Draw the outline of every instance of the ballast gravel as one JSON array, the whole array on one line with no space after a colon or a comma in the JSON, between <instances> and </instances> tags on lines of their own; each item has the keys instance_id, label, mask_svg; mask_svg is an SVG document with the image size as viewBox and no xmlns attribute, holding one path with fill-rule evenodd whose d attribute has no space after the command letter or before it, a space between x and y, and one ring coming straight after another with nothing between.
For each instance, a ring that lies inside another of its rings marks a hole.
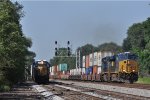
<instances>
[{"instance_id":1,"label":"ballast gravel","mask_svg":"<svg viewBox=\"0 0 150 100\"><path fill-rule=\"evenodd\" d=\"M129 88L116 86L112 86L100 84L85 83L80 82L68 81L55 80L56 82L60 82L68 84L73 84L73 85L85 87L98 89L103 90L111 91L121 93L132 95L135 95L145 97L150 97L150 90L143 89Z\"/></svg>"}]
</instances>

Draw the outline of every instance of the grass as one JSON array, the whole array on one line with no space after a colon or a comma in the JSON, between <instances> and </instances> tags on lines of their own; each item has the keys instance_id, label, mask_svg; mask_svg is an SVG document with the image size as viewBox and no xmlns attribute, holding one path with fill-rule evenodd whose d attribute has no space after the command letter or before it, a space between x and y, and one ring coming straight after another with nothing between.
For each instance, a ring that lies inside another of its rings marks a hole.
<instances>
[{"instance_id":1,"label":"grass","mask_svg":"<svg viewBox=\"0 0 150 100\"><path fill-rule=\"evenodd\" d=\"M144 78L139 77L137 83L148 84L150 84L150 77L142 77Z\"/></svg>"}]
</instances>

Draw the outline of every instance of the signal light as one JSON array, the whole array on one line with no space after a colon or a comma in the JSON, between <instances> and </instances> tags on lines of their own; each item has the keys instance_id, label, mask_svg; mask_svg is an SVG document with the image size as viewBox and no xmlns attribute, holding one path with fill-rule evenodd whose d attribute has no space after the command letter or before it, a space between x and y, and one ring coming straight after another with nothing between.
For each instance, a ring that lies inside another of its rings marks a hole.
<instances>
[{"instance_id":1,"label":"signal light","mask_svg":"<svg viewBox=\"0 0 150 100\"><path fill-rule=\"evenodd\" d=\"M56 46L57 45L57 41L55 41Z\"/></svg>"},{"instance_id":2,"label":"signal light","mask_svg":"<svg viewBox=\"0 0 150 100\"><path fill-rule=\"evenodd\" d=\"M54 49L57 51L57 48Z\"/></svg>"},{"instance_id":3,"label":"signal light","mask_svg":"<svg viewBox=\"0 0 150 100\"><path fill-rule=\"evenodd\" d=\"M68 47L68 52L70 49L70 47Z\"/></svg>"},{"instance_id":4,"label":"signal light","mask_svg":"<svg viewBox=\"0 0 150 100\"><path fill-rule=\"evenodd\" d=\"M68 41L67 43L69 46L70 42L70 41Z\"/></svg>"}]
</instances>

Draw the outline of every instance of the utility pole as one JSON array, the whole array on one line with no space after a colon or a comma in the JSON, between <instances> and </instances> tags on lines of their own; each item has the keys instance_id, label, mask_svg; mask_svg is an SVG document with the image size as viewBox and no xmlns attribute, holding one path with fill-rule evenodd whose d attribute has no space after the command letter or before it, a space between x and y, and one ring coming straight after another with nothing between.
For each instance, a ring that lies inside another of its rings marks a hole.
<instances>
[{"instance_id":1,"label":"utility pole","mask_svg":"<svg viewBox=\"0 0 150 100\"><path fill-rule=\"evenodd\" d=\"M76 53L76 68L80 68L81 67L80 64L81 66L80 62L81 64L80 59L80 50L77 50Z\"/></svg>"}]
</instances>

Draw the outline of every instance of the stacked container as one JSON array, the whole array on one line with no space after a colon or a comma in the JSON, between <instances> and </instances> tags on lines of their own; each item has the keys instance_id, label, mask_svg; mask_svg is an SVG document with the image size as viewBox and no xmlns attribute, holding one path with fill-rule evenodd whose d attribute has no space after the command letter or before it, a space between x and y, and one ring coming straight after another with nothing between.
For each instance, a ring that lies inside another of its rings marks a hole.
<instances>
[{"instance_id":1,"label":"stacked container","mask_svg":"<svg viewBox=\"0 0 150 100\"><path fill-rule=\"evenodd\" d=\"M90 55L89 53L89 66L93 66L93 65L94 59L93 61L94 57L92 52Z\"/></svg>"},{"instance_id":2,"label":"stacked container","mask_svg":"<svg viewBox=\"0 0 150 100\"><path fill-rule=\"evenodd\" d=\"M86 60L85 64L86 62L85 67L88 68L89 66L89 55L86 55Z\"/></svg>"},{"instance_id":3,"label":"stacked container","mask_svg":"<svg viewBox=\"0 0 150 100\"><path fill-rule=\"evenodd\" d=\"M82 58L82 67L85 67L86 65L86 57L84 55Z\"/></svg>"},{"instance_id":4,"label":"stacked container","mask_svg":"<svg viewBox=\"0 0 150 100\"><path fill-rule=\"evenodd\" d=\"M93 75L97 74L98 70L98 53L96 52L94 53L93 66Z\"/></svg>"},{"instance_id":5,"label":"stacked container","mask_svg":"<svg viewBox=\"0 0 150 100\"><path fill-rule=\"evenodd\" d=\"M59 71L67 71L67 64L63 63L65 64L59 64Z\"/></svg>"}]
</instances>

